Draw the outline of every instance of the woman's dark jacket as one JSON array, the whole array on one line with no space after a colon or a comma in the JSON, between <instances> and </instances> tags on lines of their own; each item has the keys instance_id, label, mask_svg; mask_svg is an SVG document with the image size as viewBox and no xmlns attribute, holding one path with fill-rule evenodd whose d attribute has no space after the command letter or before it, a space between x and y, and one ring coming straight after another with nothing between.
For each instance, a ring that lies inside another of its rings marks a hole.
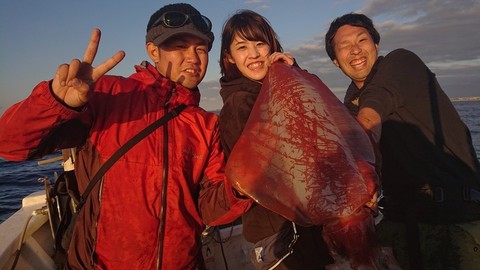
<instances>
[{"instance_id":1,"label":"woman's dark jacket","mask_svg":"<svg viewBox=\"0 0 480 270\"><path fill-rule=\"evenodd\" d=\"M235 144L239 138L243 130L251 112L261 88L261 82L253 81L243 77L228 81L223 78L220 80L221 86L220 94L224 103L219 119L220 139L227 160ZM299 235L300 235L294 247L294 252L277 268L282 269L321 269L332 261L322 237L321 231L321 227L302 227L296 226ZM242 217L244 238L248 241L254 243L271 236L283 230L292 230L292 223L281 216L257 204L253 204L251 208ZM287 243L279 241L274 244L276 250L286 248Z\"/></svg>"}]
</instances>

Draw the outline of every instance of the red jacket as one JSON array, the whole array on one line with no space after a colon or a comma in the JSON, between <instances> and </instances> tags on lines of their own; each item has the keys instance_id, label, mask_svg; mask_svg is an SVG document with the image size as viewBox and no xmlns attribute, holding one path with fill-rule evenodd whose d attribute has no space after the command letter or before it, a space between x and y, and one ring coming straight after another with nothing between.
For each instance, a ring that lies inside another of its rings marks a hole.
<instances>
[{"instance_id":1,"label":"red jacket","mask_svg":"<svg viewBox=\"0 0 480 270\"><path fill-rule=\"evenodd\" d=\"M80 193L86 188L90 179L104 162L121 146L140 131L179 104L190 105L179 115L141 141L115 163L89 196L78 217L69 251L67 264L68 268L127 269L203 269L200 235L204 227L203 223L214 225L231 222L247 210L252 201L236 199L224 178L224 156L220 146L217 116L198 107L200 96L198 89L190 90L161 77L154 67L148 63L144 66L136 66L137 72L128 78L104 75L95 85L95 89L86 106L79 112L63 105L52 96L48 81L39 83L28 98L7 110L0 120L0 156L8 160L18 161L37 158L61 148L80 146L75 166ZM166 193L162 192L163 178L167 178ZM165 224L164 234L160 235L161 221ZM162 195L166 196L166 204L162 209ZM167 214L165 219L160 218L162 210Z\"/></svg>"}]
</instances>

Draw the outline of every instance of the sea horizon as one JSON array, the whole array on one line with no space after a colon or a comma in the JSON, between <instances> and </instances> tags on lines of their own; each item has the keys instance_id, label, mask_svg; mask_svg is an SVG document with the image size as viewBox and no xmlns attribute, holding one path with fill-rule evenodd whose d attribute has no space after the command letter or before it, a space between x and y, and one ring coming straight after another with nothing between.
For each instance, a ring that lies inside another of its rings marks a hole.
<instances>
[{"instance_id":1,"label":"sea horizon","mask_svg":"<svg viewBox=\"0 0 480 270\"><path fill-rule=\"evenodd\" d=\"M11 162L0 158L0 223L6 219L21 207L21 203L23 198L32 192L44 189L43 184L37 182L37 178L46 177L53 180L55 172L59 173L63 170L60 161L44 165L37 165L38 160L18 162ZM454 105L465 124L469 127L471 133L473 145L477 155L480 159L480 120L480 97L474 97L477 99L468 98L470 99L454 100ZM40 160L59 156L60 152L47 156Z\"/></svg>"}]
</instances>

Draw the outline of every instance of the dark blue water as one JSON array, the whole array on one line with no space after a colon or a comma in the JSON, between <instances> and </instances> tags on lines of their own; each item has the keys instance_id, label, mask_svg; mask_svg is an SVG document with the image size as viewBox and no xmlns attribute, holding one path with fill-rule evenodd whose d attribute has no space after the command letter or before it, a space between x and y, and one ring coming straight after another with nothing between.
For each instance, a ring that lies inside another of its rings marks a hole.
<instances>
[{"instance_id":1,"label":"dark blue water","mask_svg":"<svg viewBox=\"0 0 480 270\"><path fill-rule=\"evenodd\" d=\"M37 161L17 162L8 162L0 158L0 221L1 223L21 207L21 201L23 197L35 191L44 189L43 184L36 182L39 177L48 177L53 180L55 172L60 172L63 170L59 161L45 165L37 166ZM454 104L465 123L470 128L475 149L479 158L480 156L480 101L466 101L464 102L454 102ZM61 155L60 153L46 157L47 158Z\"/></svg>"},{"instance_id":2,"label":"dark blue water","mask_svg":"<svg viewBox=\"0 0 480 270\"><path fill-rule=\"evenodd\" d=\"M44 189L44 185L38 182L38 178L47 177L53 181L55 172L59 172L63 171L60 161L44 165L37 165L37 161L13 162L8 162L0 158L0 222L2 222L21 207L21 202L22 198L31 193L38 190ZM61 155L60 151L58 154L47 156L44 158L49 158Z\"/></svg>"},{"instance_id":3,"label":"dark blue water","mask_svg":"<svg viewBox=\"0 0 480 270\"><path fill-rule=\"evenodd\" d=\"M472 137L473 145L476 151L477 156L480 160L480 101L464 101L460 102L455 102L453 103L464 122L469 128L471 132Z\"/></svg>"}]
</instances>

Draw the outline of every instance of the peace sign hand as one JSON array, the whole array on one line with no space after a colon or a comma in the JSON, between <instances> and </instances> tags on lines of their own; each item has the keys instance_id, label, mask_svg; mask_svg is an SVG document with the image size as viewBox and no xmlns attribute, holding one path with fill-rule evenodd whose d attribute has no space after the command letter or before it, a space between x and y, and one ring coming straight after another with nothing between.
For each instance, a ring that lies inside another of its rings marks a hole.
<instances>
[{"instance_id":1,"label":"peace sign hand","mask_svg":"<svg viewBox=\"0 0 480 270\"><path fill-rule=\"evenodd\" d=\"M84 55L82 63L79 59L74 59L68 64L63 64L58 67L52 85L52 89L57 98L64 102L67 105L74 108L83 106L87 103L90 93L95 82L122 61L125 56L124 51L119 51L109 59L104 62L97 67L93 67L92 64L96 55L100 41L101 33L99 29L95 28L92 32L89 43Z\"/></svg>"}]
</instances>

